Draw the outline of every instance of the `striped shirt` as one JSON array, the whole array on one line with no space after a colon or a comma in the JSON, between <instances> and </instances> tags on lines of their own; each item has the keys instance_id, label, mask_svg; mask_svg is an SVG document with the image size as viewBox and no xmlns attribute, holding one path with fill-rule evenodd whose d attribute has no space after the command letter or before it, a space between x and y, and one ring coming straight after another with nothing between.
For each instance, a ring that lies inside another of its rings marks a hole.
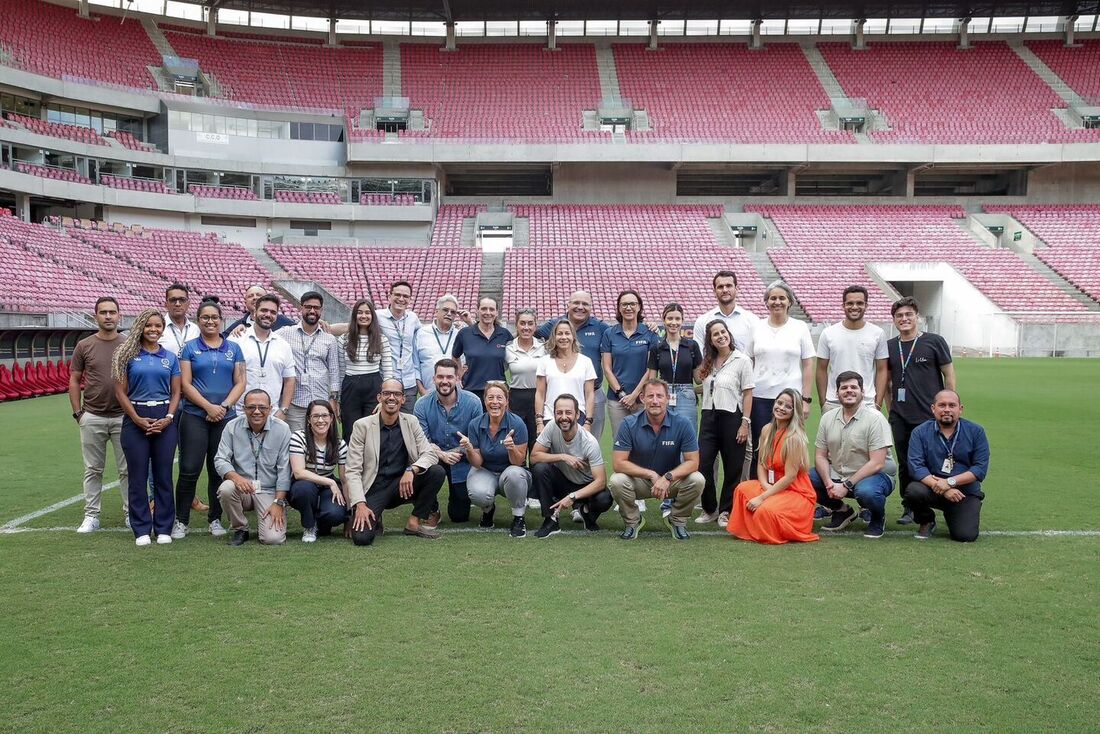
<instances>
[{"instance_id":1,"label":"striped shirt","mask_svg":"<svg viewBox=\"0 0 1100 734\"><path fill-rule=\"evenodd\" d=\"M394 367L389 342L383 335L381 339L381 354L368 359L369 338L365 335L360 335L355 360L349 359L347 352L348 338L346 334L338 338L340 374L354 376L381 372L383 381L394 377Z\"/></svg>"},{"instance_id":2,"label":"striped shirt","mask_svg":"<svg viewBox=\"0 0 1100 734\"><path fill-rule=\"evenodd\" d=\"M347 444L342 439L339 443L339 456L336 464L328 463L326 456L326 446L322 443L317 443L315 447L315 462L309 462L305 434L304 430L292 433L289 451L291 456L297 455L306 459L305 468L309 471L323 477L332 477L336 466L345 467L347 455Z\"/></svg>"},{"instance_id":3,"label":"striped shirt","mask_svg":"<svg viewBox=\"0 0 1100 734\"><path fill-rule=\"evenodd\" d=\"M293 355L297 382L295 388L292 404L304 408L313 400L328 400L331 395L339 392L341 379L339 349L336 338L318 327L312 335L306 334L301 323L279 329L277 333L285 339L290 346Z\"/></svg>"}]
</instances>

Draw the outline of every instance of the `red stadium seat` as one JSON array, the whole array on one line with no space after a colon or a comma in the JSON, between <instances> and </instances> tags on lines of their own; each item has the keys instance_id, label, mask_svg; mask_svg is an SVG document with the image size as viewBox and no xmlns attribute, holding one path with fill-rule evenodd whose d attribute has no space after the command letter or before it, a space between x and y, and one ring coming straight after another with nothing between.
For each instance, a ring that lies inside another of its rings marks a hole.
<instances>
[{"instance_id":1,"label":"red stadium seat","mask_svg":"<svg viewBox=\"0 0 1100 734\"><path fill-rule=\"evenodd\" d=\"M19 397L24 398L34 397L37 394L34 388L27 383L24 378L24 369L16 363L12 369L13 388L17 391Z\"/></svg>"}]
</instances>

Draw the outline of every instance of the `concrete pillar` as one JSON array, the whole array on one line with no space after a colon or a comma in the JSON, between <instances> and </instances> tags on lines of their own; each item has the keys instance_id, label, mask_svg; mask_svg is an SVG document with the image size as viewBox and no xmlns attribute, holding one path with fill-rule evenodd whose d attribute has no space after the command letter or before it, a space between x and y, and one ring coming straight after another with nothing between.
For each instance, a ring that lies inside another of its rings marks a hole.
<instances>
[{"instance_id":1,"label":"concrete pillar","mask_svg":"<svg viewBox=\"0 0 1100 734\"><path fill-rule=\"evenodd\" d=\"M556 50L556 29L557 21L553 20L549 20L547 23L547 50Z\"/></svg>"},{"instance_id":2,"label":"concrete pillar","mask_svg":"<svg viewBox=\"0 0 1100 734\"><path fill-rule=\"evenodd\" d=\"M659 21L653 19L649 21L649 39L648 50L653 51L658 50L658 27Z\"/></svg>"},{"instance_id":3,"label":"concrete pillar","mask_svg":"<svg viewBox=\"0 0 1100 734\"><path fill-rule=\"evenodd\" d=\"M31 218L30 195L25 193L17 193L16 198L15 215L21 220L25 222L30 222Z\"/></svg>"},{"instance_id":4,"label":"concrete pillar","mask_svg":"<svg viewBox=\"0 0 1100 734\"><path fill-rule=\"evenodd\" d=\"M762 24L762 19L753 19L751 26L751 37L749 47L752 49L758 49L762 48L761 28Z\"/></svg>"},{"instance_id":5,"label":"concrete pillar","mask_svg":"<svg viewBox=\"0 0 1100 734\"><path fill-rule=\"evenodd\" d=\"M78 13L79 17L84 18L90 18L89 8L89 4L88 0L78 0Z\"/></svg>"},{"instance_id":6,"label":"concrete pillar","mask_svg":"<svg viewBox=\"0 0 1100 734\"><path fill-rule=\"evenodd\" d=\"M959 36L959 49L971 49L968 36L968 28L971 21L970 17L958 19L957 29Z\"/></svg>"},{"instance_id":7,"label":"concrete pillar","mask_svg":"<svg viewBox=\"0 0 1100 734\"><path fill-rule=\"evenodd\" d=\"M336 27L336 17L329 17L327 45L334 48L337 44Z\"/></svg>"},{"instance_id":8,"label":"concrete pillar","mask_svg":"<svg viewBox=\"0 0 1100 734\"><path fill-rule=\"evenodd\" d=\"M210 37L216 37L216 29L219 11L217 7L212 7L208 8L206 35Z\"/></svg>"},{"instance_id":9,"label":"concrete pillar","mask_svg":"<svg viewBox=\"0 0 1100 734\"><path fill-rule=\"evenodd\" d=\"M1064 44L1066 47L1070 47L1074 46L1074 28L1075 24L1078 19L1079 15L1071 15L1061 18L1059 22L1063 24Z\"/></svg>"},{"instance_id":10,"label":"concrete pillar","mask_svg":"<svg viewBox=\"0 0 1100 734\"><path fill-rule=\"evenodd\" d=\"M451 51L456 51L456 25L454 21L448 21L446 24L446 50Z\"/></svg>"},{"instance_id":11,"label":"concrete pillar","mask_svg":"<svg viewBox=\"0 0 1100 734\"><path fill-rule=\"evenodd\" d=\"M916 169L911 168L906 172L905 191L905 195L907 199L912 199L915 195L915 185Z\"/></svg>"},{"instance_id":12,"label":"concrete pillar","mask_svg":"<svg viewBox=\"0 0 1100 734\"><path fill-rule=\"evenodd\" d=\"M853 22L854 30L854 48L858 50L862 50L866 48L864 33L864 28L866 21L865 17L857 20Z\"/></svg>"},{"instance_id":13,"label":"concrete pillar","mask_svg":"<svg viewBox=\"0 0 1100 734\"><path fill-rule=\"evenodd\" d=\"M796 194L796 184L797 174L793 168L787 170L786 183L786 195L793 198Z\"/></svg>"}]
</instances>

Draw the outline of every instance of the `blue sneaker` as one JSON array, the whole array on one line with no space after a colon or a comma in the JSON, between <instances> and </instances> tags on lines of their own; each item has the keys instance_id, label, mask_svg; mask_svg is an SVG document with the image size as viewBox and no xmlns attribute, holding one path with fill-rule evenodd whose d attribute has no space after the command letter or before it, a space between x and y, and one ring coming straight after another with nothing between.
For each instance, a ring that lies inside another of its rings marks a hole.
<instances>
[{"instance_id":1,"label":"blue sneaker","mask_svg":"<svg viewBox=\"0 0 1100 734\"><path fill-rule=\"evenodd\" d=\"M858 518L862 521L866 523L871 524L872 520L871 510L865 508L861 508L859 512Z\"/></svg>"},{"instance_id":2,"label":"blue sneaker","mask_svg":"<svg viewBox=\"0 0 1100 734\"><path fill-rule=\"evenodd\" d=\"M660 509L662 518L667 518L671 513L672 506L673 502L671 498L667 498L661 502Z\"/></svg>"},{"instance_id":3,"label":"blue sneaker","mask_svg":"<svg viewBox=\"0 0 1100 734\"><path fill-rule=\"evenodd\" d=\"M685 541L690 537L685 527L678 525L674 525L669 517L664 519L665 524L671 532L674 539L678 541Z\"/></svg>"},{"instance_id":4,"label":"blue sneaker","mask_svg":"<svg viewBox=\"0 0 1100 734\"><path fill-rule=\"evenodd\" d=\"M824 520L830 518L833 514L831 510L821 505L817 505L815 509L814 516L814 521Z\"/></svg>"},{"instance_id":5,"label":"blue sneaker","mask_svg":"<svg viewBox=\"0 0 1100 734\"><path fill-rule=\"evenodd\" d=\"M645 525L645 518L643 514L640 519L638 526L626 526L619 537L622 540L635 540L638 538L640 531Z\"/></svg>"},{"instance_id":6,"label":"blue sneaker","mask_svg":"<svg viewBox=\"0 0 1100 734\"><path fill-rule=\"evenodd\" d=\"M884 533L885 517L886 516L871 519L864 533L864 537L875 539L883 537Z\"/></svg>"}]
</instances>

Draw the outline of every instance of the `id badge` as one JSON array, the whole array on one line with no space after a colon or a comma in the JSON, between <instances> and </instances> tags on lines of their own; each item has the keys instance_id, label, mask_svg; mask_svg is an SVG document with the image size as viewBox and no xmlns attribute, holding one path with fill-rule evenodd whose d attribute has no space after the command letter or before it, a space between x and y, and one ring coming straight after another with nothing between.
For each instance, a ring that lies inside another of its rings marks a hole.
<instances>
[{"instance_id":1,"label":"id badge","mask_svg":"<svg viewBox=\"0 0 1100 734\"><path fill-rule=\"evenodd\" d=\"M677 396L678 398L677 392L671 391L669 396L668 405L670 407L676 407L677 403Z\"/></svg>"},{"instance_id":2,"label":"id badge","mask_svg":"<svg viewBox=\"0 0 1100 734\"><path fill-rule=\"evenodd\" d=\"M775 473L773 469L768 469L768 484L775 484Z\"/></svg>"},{"instance_id":3,"label":"id badge","mask_svg":"<svg viewBox=\"0 0 1100 734\"><path fill-rule=\"evenodd\" d=\"M898 389L897 402L901 403L905 402L906 398L906 389L902 387Z\"/></svg>"},{"instance_id":4,"label":"id badge","mask_svg":"<svg viewBox=\"0 0 1100 734\"><path fill-rule=\"evenodd\" d=\"M260 378L266 378L266 371L265 369L261 369L260 372Z\"/></svg>"},{"instance_id":5,"label":"id badge","mask_svg":"<svg viewBox=\"0 0 1100 734\"><path fill-rule=\"evenodd\" d=\"M954 466L954 462L952 458L948 456L944 461L941 468L941 472L949 476L952 470Z\"/></svg>"}]
</instances>

